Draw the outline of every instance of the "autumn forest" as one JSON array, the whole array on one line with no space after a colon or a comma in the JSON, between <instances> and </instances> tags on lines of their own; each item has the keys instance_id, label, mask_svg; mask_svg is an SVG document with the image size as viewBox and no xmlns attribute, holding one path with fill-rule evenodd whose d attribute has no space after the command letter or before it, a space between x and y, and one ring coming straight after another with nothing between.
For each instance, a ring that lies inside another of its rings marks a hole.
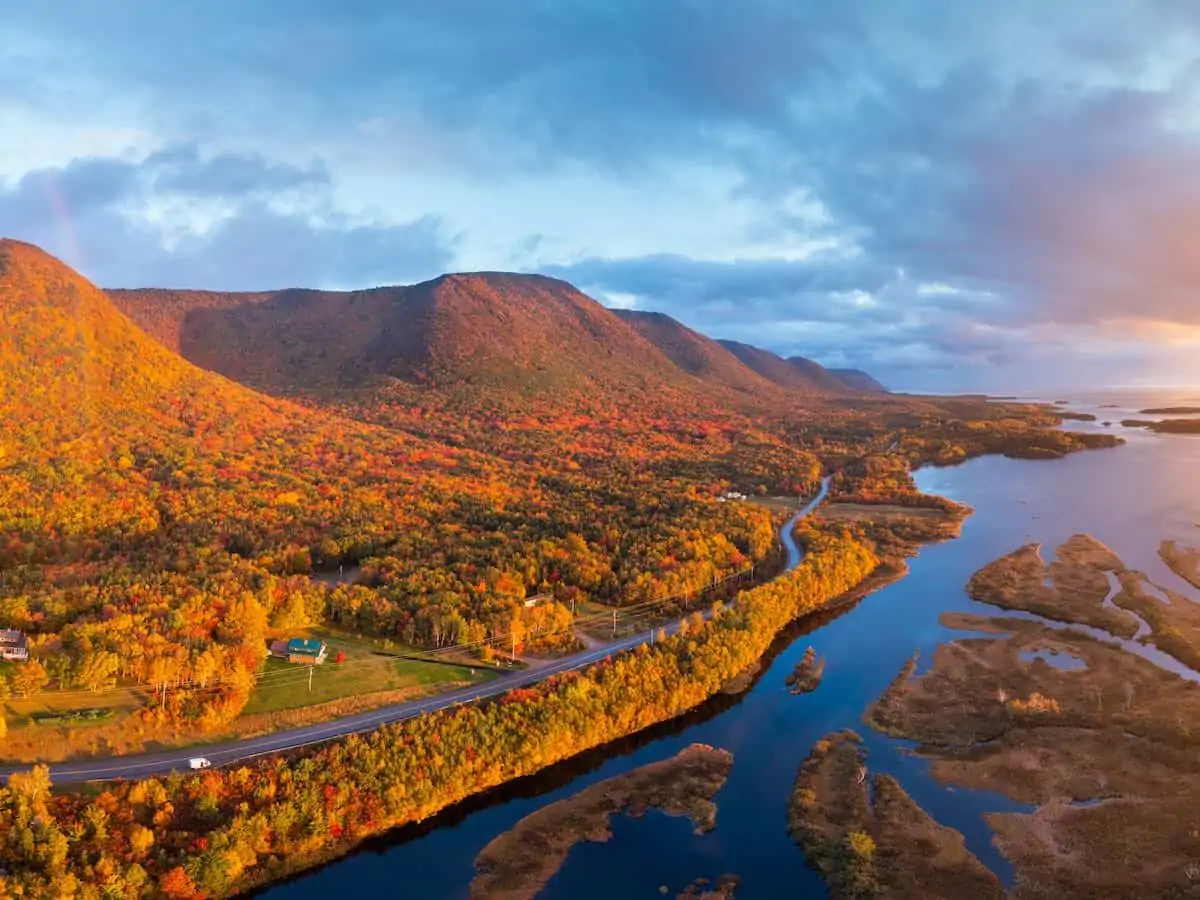
<instances>
[{"instance_id":1,"label":"autumn forest","mask_svg":"<svg viewBox=\"0 0 1200 900\"><path fill-rule=\"evenodd\" d=\"M1065 433L1056 409L968 397L890 395L869 377L702 336L666 316L612 312L560 280L495 273L447 276L419 285L345 293L295 290L245 295L159 290L104 292L35 246L0 240L0 628L24 635L29 659L0 662L0 760L25 767L0 790L0 897L225 897L341 852L366 836L427 816L467 796L692 709L757 660L784 625L847 594L896 553L896 535L855 521L805 523L797 531L805 562L782 576L777 529L829 477L829 503L944 507L946 502L916 493L911 471L990 453L1044 459L1115 442L1110 436ZM490 700L417 718L308 750L203 772L60 791L42 762L136 752L217 739L264 705L271 641L305 634L478 669L535 666L595 643L586 623L611 616L638 629L684 619L677 635Z\"/></svg>"}]
</instances>

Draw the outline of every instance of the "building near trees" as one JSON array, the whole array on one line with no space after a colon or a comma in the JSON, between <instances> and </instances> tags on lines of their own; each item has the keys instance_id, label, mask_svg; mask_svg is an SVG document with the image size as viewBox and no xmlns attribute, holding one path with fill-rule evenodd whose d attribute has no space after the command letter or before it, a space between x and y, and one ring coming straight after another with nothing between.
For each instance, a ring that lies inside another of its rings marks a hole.
<instances>
[{"instance_id":1,"label":"building near trees","mask_svg":"<svg viewBox=\"0 0 1200 900\"><path fill-rule=\"evenodd\" d=\"M28 639L22 632L15 630L0 630L0 660L24 662L29 659Z\"/></svg>"},{"instance_id":2,"label":"building near trees","mask_svg":"<svg viewBox=\"0 0 1200 900\"><path fill-rule=\"evenodd\" d=\"M326 642L314 639L293 638L287 642L286 649L288 661L295 664L314 665L319 665L324 663L327 657L328 649Z\"/></svg>"}]
</instances>

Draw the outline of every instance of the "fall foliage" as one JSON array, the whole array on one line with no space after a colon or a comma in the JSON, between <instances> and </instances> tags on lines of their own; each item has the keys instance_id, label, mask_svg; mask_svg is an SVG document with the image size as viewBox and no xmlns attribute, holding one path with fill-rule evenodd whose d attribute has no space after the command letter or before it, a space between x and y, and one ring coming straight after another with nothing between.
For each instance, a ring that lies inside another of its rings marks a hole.
<instances>
[{"instance_id":1,"label":"fall foliage","mask_svg":"<svg viewBox=\"0 0 1200 900\"><path fill-rule=\"evenodd\" d=\"M909 398L852 391L798 361L764 357L672 330L677 324L627 321L555 279L497 275L449 276L422 285L342 294L307 291L252 295L116 291L112 296L158 340L144 334L94 286L34 246L0 240L0 624L29 636L30 662L0 665L0 697L96 696L128 687L147 698L130 721L189 734L215 731L247 707L271 631L325 624L430 650L514 635L518 650L569 645L574 607L581 602L613 608L690 594L771 557L782 512L756 503L716 501L728 489L755 497L808 495L830 473L834 497L860 503L937 504L914 491L910 469L992 452L1051 457L1113 440L1058 432L1053 410L967 399ZM846 531L807 525L801 533L810 553L799 570L741 594L709 622L691 620L675 637L492 702L412 720L305 755L197 775L115 785L95 796L52 794L44 768L14 777L0 793L0 896L217 897L265 880L396 824L420 819L466 796L693 708L757 659L780 627L856 585L876 566L874 548ZM355 566L356 583L329 585L313 575ZM826 387L801 390L793 378L817 378Z\"/></svg>"},{"instance_id":2,"label":"fall foliage","mask_svg":"<svg viewBox=\"0 0 1200 900\"><path fill-rule=\"evenodd\" d=\"M412 719L293 758L269 758L252 765L115 785L97 796L52 795L44 766L16 776L0 792L0 853L9 869L0 886L35 896L62 896L68 886L89 885L118 897L203 895L217 898L299 866L383 829L423 818L474 793L682 713L716 693L727 680L760 657L778 630L800 614L816 610L860 581L877 563L870 549L847 538L810 531L809 554L801 566L767 585L745 591L708 621L698 617L676 636L488 702Z\"/></svg>"}]
</instances>

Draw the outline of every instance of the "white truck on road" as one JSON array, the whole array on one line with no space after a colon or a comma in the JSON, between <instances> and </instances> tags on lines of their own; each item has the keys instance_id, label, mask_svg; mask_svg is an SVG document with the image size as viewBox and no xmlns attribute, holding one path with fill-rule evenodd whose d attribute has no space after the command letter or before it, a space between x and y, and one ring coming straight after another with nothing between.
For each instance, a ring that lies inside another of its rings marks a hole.
<instances>
[{"instance_id":1,"label":"white truck on road","mask_svg":"<svg viewBox=\"0 0 1200 900\"><path fill-rule=\"evenodd\" d=\"M194 770L205 769L211 767L211 761L203 757L189 758L189 767Z\"/></svg>"}]
</instances>

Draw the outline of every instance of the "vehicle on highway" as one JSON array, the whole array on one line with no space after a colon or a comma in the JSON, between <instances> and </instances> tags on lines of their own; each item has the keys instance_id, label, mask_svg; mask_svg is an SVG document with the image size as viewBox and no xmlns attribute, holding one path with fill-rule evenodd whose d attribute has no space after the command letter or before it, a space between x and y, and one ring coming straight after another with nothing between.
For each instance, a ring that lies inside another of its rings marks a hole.
<instances>
[{"instance_id":1,"label":"vehicle on highway","mask_svg":"<svg viewBox=\"0 0 1200 900\"><path fill-rule=\"evenodd\" d=\"M198 757L189 759L189 767L194 770L205 769L211 767L211 762L209 759L202 757Z\"/></svg>"}]
</instances>

